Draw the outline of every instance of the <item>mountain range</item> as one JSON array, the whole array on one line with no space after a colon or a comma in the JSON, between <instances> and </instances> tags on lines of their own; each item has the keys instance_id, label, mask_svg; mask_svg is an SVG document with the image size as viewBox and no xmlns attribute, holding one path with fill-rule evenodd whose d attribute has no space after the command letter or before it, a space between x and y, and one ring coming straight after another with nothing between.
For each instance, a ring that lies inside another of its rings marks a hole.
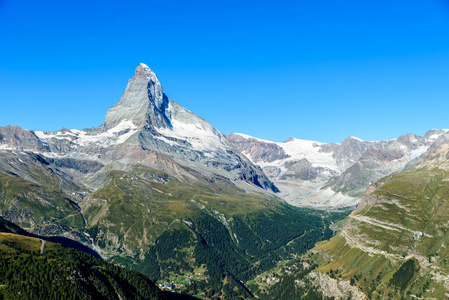
<instances>
[{"instance_id":1,"label":"mountain range","mask_svg":"<svg viewBox=\"0 0 449 300\"><path fill-rule=\"evenodd\" d=\"M282 199L293 205L303 205L315 207L328 207L357 205L362 197L367 186L381 178L392 173L404 170L408 164L417 159L427 151L431 145L448 132L447 130L430 130L422 137L412 134L407 134L392 140L378 141L364 141L355 137L349 137L340 144L311 141L291 138L282 143L277 143L249 136L244 134L232 133L226 136L234 147L245 155L256 165L262 168L269 178L280 190Z\"/></svg>"},{"instance_id":2,"label":"mountain range","mask_svg":"<svg viewBox=\"0 0 449 300\"><path fill-rule=\"evenodd\" d=\"M249 298L288 299L294 295L300 298L397 298L437 294L444 295L449 276L445 266L446 212L445 207L449 130L431 130L422 137L409 133L392 140L368 142L351 136L339 144L302 140L294 138L278 143L238 133L222 134L206 121L167 97L155 73L147 65L140 63L118 103L110 108L101 126L81 130L64 128L54 132L28 130L15 126L0 127L0 215L11 226L19 226L29 234L61 237L82 243L97 252L104 260L142 273L161 286L176 286L177 291L201 298Z\"/></svg>"}]
</instances>

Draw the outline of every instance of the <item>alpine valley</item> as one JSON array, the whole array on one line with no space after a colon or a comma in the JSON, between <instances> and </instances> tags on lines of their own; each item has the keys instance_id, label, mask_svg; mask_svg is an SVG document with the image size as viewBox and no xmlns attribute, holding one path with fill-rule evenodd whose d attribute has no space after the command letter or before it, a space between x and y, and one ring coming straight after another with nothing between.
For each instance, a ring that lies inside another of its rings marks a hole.
<instances>
[{"instance_id":1,"label":"alpine valley","mask_svg":"<svg viewBox=\"0 0 449 300\"><path fill-rule=\"evenodd\" d=\"M110 108L101 126L83 130L67 129L51 132L23 129L17 126L0 127L0 262L6 275L0 278L0 298L15 299L18 294L39 296L50 295L48 290L27 289L24 284L30 276L14 277L14 269L26 265L39 274L50 268L49 276L58 287L65 286L81 291L77 298L136 299L162 299L175 297L163 293L155 286L202 299L392 299L432 297L438 300L449 296L449 232L449 164L449 130L431 130L423 137L408 133L393 140L370 142L351 137L338 144L302 140L291 138L281 144L238 133L222 134L206 121L168 98L154 72L144 64L139 64L118 103ZM100 260L60 244L95 254ZM47 251L39 250L40 242L47 244ZM52 267L59 259L60 271Z\"/></svg>"}]
</instances>

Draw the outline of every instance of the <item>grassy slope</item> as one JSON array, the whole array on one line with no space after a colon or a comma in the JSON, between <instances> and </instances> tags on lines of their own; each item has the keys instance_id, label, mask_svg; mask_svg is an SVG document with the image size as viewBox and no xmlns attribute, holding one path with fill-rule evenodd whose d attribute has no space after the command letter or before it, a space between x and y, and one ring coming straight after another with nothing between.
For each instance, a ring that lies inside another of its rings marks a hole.
<instances>
[{"instance_id":1,"label":"grassy slope","mask_svg":"<svg viewBox=\"0 0 449 300\"><path fill-rule=\"evenodd\" d=\"M395 299L419 297L433 297L439 299L447 297L448 275L449 235L448 231L449 223L449 173L440 169L420 169L391 175L381 180L371 187L368 195L359 207L347 220L343 229L339 234L328 241L322 242L306 255L297 261L315 264L313 271L322 273L341 282L345 280L365 293L371 299ZM287 276L284 269L280 276ZM302 271L298 269L296 275Z\"/></svg>"},{"instance_id":2,"label":"grassy slope","mask_svg":"<svg viewBox=\"0 0 449 300\"><path fill-rule=\"evenodd\" d=\"M78 206L64 195L63 193L48 186L39 185L16 176L0 173L0 209L4 217L25 228L45 227L50 224L57 224L61 226L69 226L77 228L82 228L84 224Z\"/></svg>"}]
</instances>

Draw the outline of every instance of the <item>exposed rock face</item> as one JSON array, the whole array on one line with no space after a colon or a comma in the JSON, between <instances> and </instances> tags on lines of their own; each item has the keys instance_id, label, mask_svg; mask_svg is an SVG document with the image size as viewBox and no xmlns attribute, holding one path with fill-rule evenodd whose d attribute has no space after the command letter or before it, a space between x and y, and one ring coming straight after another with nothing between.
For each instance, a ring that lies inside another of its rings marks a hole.
<instances>
[{"instance_id":1,"label":"exposed rock face","mask_svg":"<svg viewBox=\"0 0 449 300\"><path fill-rule=\"evenodd\" d=\"M371 149L377 149L385 147L388 143L388 141L370 142L364 141L354 137L349 137L344 140L338 148L334 155L335 158L341 170L345 170L351 166L360 159L360 157L364 154L366 150Z\"/></svg>"},{"instance_id":2,"label":"exposed rock face","mask_svg":"<svg viewBox=\"0 0 449 300\"><path fill-rule=\"evenodd\" d=\"M351 286L349 280L340 280L334 279L325 274L318 272L310 272L309 277L315 285L319 286L324 295L328 297L333 297L336 299L345 299L362 300L367 299L367 296L355 286Z\"/></svg>"},{"instance_id":3,"label":"exposed rock face","mask_svg":"<svg viewBox=\"0 0 449 300\"><path fill-rule=\"evenodd\" d=\"M241 170L240 174L240 179L246 182L249 182L263 189L270 190L276 193L280 190L270 181L266 179L266 176L260 167L258 167L254 168L250 162L242 159Z\"/></svg>"},{"instance_id":4,"label":"exposed rock face","mask_svg":"<svg viewBox=\"0 0 449 300\"><path fill-rule=\"evenodd\" d=\"M287 169L288 167L288 171L283 175L281 179L298 178L296 179L307 180L312 180L316 178L318 174L318 173L312 166L308 160L304 158L298 161L290 161L284 164Z\"/></svg>"},{"instance_id":5,"label":"exposed rock face","mask_svg":"<svg viewBox=\"0 0 449 300\"><path fill-rule=\"evenodd\" d=\"M406 147L407 149L411 150L415 150L424 145L425 144L430 145L432 141L420 136L418 136L414 134L407 134L399 137L395 140L394 140L392 144L397 143L399 147L402 145Z\"/></svg>"},{"instance_id":6,"label":"exposed rock face","mask_svg":"<svg viewBox=\"0 0 449 300\"><path fill-rule=\"evenodd\" d=\"M449 139L449 133L445 133L445 134L440 135L424 154L423 157L423 161L428 160L432 157L439 154L441 146L448 143Z\"/></svg>"},{"instance_id":7,"label":"exposed rock face","mask_svg":"<svg viewBox=\"0 0 449 300\"><path fill-rule=\"evenodd\" d=\"M56 167L70 169L75 170L81 173L85 174L90 173L94 173L100 170L104 167L104 165L97 161L87 160L78 160L70 158L65 158L57 159L49 158L46 160L50 163L54 164Z\"/></svg>"},{"instance_id":8,"label":"exposed rock face","mask_svg":"<svg viewBox=\"0 0 449 300\"><path fill-rule=\"evenodd\" d=\"M46 151L48 150L42 141L31 132L27 130L21 128L17 126L8 126L4 127L0 127L0 149L12 149L21 148L28 149L34 151Z\"/></svg>"},{"instance_id":9,"label":"exposed rock face","mask_svg":"<svg viewBox=\"0 0 449 300\"><path fill-rule=\"evenodd\" d=\"M382 142L377 142L376 148L366 150L356 163L344 171L342 175L330 182L334 190L340 191L352 195L363 196L365 188L370 184L387 175L404 170L408 163L423 154L429 147L434 140L428 139L412 134L408 134L398 137L397 139L389 141L385 144Z\"/></svg>"},{"instance_id":10,"label":"exposed rock face","mask_svg":"<svg viewBox=\"0 0 449 300\"><path fill-rule=\"evenodd\" d=\"M241 152L249 157L256 163L261 162L265 162L267 163L288 158L290 156L286 154L284 150L276 144L271 142L266 142L253 138L244 138L242 135L231 133L227 135L227 138L237 150Z\"/></svg>"},{"instance_id":11,"label":"exposed rock face","mask_svg":"<svg viewBox=\"0 0 449 300\"><path fill-rule=\"evenodd\" d=\"M406 168L436 168L445 170L449 170L449 133L445 133L437 138L433 144L429 148L420 158L419 160L412 161Z\"/></svg>"},{"instance_id":12,"label":"exposed rock face","mask_svg":"<svg viewBox=\"0 0 449 300\"><path fill-rule=\"evenodd\" d=\"M110 108L106 116L104 124L104 130L112 129L125 119L132 121L135 126L140 127L148 124L157 127L171 127L169 116L166 115L166 109L168 108L169 100L163 92L162 87L155 73L147 66L141 63L135 70L135 76L130 80L126 89L119 102L114 106Z\"/></svg>"},{"instance_id":13,"label":"exposed rock face","mask_svg":"<svg viewBox=\"0 0 449 300\"><path fill-rule=\"evenodd\" d=\"M334 189L353 195L363 196L365 187L382 177L403 169L407 163L404 152L397 150L390 151L387 149L371 149L366 151L356 163L348 169L332 183Z\"/></svg>"}]
</instances>

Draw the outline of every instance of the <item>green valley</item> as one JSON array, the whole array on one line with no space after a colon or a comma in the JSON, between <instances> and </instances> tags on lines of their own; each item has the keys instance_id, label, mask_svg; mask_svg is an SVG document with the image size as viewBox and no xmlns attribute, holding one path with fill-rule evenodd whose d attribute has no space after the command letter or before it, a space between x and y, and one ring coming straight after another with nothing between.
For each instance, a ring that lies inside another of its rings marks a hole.
<instances>
[{"instance_id":1,"label":"green valley","mask_svg":"<svg viewBox=\"0 0 449 300\"><path fill-rule=\"evenodd\" d=\"M231 299L238 297L253 297L244 283L276 265L279 261L292 258L312 248L316 242L332 237L333 233L329 228L331 223L344 218L349 211L339 211L329 212L289 206L272 197L262 194L249 193L226 184L219 185L202 182L190 183L177 180L150 169L144 170L141 166L130 172L111 172L106 175L109 181L104 187L91 194L82 205L87 222L87 231L103 255L113 262L141 272L162 284L174 284L181 291L195 295L200 292L205 298L220 297Z\"/></svg>"}]
</instances>

